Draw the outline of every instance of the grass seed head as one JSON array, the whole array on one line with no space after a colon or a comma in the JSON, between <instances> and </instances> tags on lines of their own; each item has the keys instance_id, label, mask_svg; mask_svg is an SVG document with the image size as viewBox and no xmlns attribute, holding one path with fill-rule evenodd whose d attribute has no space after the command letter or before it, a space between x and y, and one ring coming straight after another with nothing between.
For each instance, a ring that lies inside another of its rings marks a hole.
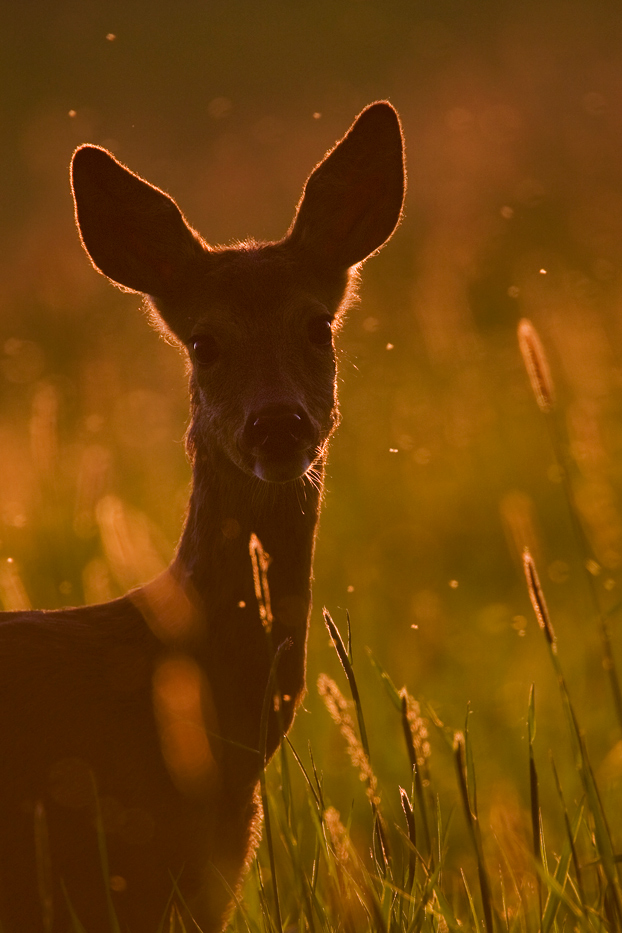
<instances>
[{"instance_id":1,"label":"grass seed head","mask_svg":"<svg viewBox=\"0 0 622 933\"><path fill-rule=\"evenodd\" d=\"M523 318L518 324L518 336L519 346L534 394L540 410L544 413L550 413L555 408L555 392L548 362L544 349L538 334L530 320Z\"/></svg>"},{"instance_id":2,"label":"grass seed head","mask_svg":"<svg viewBox=\"0 0 622 933\"><path fill-rule=\"evenodd\" d=\"M540 626L544 632L546 638L550 645L554 648L556 644L556 637L550 619L547 606L534 561L528 547L523 550L523 566L530 598L536 617Z\"/></svg>"},{"instance_id":3,"label":"grass seed head","mask_svg":"<svg viewBox=\"0 0 622 933\"><path fill-rule=\"evenodd\" d=\"M399 692L406 705L406 716L412 737L414 747L416 752L417 761L420 766L430 756L430 744L428 740L428 733L426 721L421 715L419 703L410 695L404 686Z\"/></svg>"},{"instance_id":4,"label":"grass seed head","mask_svg":"<svg viewBox=\"0 0 622 933\"><path fill-rule=\"evenodd\" d=\"M378 782L357 733L351 713L354 704L344 697L334 680L327 675L323 673L318 676L318 691L331 717L337 725L346 743L347 751L352 763L359 773L360 780L366 784L366 794L373 805L377 806L381 803L378 788Z\"/></svg>"},{"instance_id":5,"label":"grass seed head","mask_svg":"<svg viewBox=\"0 0 622 933\"><path fill-rule=\"evenodd\" d=\"M329 807L324 813L324 821L326 825L335 856L340 864L344 865L349 861L351 845L348 834L346 829L341 821L339 812L333 807Z\"/></svg>"}]
</instances>

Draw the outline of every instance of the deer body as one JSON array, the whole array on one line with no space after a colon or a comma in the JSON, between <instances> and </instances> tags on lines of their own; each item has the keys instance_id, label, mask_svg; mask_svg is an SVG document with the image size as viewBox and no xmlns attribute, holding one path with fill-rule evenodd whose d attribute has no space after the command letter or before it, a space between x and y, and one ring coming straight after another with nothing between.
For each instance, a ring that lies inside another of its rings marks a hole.
<instances>
[{"instance_id":1,"label":"deer body","mask_svg":"<svg viewBox=\"0 0 622 933\"><path fill-rule=\"evenodd\" d=\"M129 933L156 933L175 885L204 933L221 929L257 834L256 788L260 772L290 725L304 688L306 631L311 601L312 560L327 443L337 419L332 331L349 297L352 268L385 243L399 219L403 194L402 140L398 120L391 106L383 102L365 109L348 134L311 174L289 235L281 242L212 250L189 228L174 202L120 165L104 150L85 145L74 155L73 178L77 222L86 248L96 266L116 283L148 295L152 315L189 354L192 419L187 441L193 467L193 486L186 524L172 565L160 578L105 605L49 612L0 613L0 919L4 933L64 933L69 925L67 899L88 933L108 931L111 904Z\"/></svg>"}]
</instances>

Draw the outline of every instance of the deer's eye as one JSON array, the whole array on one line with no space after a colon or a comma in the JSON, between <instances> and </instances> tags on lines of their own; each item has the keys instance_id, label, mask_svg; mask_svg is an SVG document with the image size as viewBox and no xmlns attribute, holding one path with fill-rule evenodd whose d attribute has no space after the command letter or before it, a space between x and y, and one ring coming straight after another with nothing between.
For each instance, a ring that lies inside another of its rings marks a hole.
<instances>
[{"instance_id":1,"label":"deer's eye","mask_svg":"<svg viewBox=\"0 0 622 933\"><path fill-rule=\"evenodd\" d=\"M199 365L204 367L209 366L215 362L219 354L218 346L214 337L208 334L201 334L192 339L192 345L194 353L194 358Z\"/></svg>"},{"instance_id":2,"label":"deer's eye","mask_svg":"<svg viewBox=\"0 0 622 933\"><path fill-rule=\"evenodd\" d=\"M324 346L332 343L332 335L331 320L328 316L314 317L308 322L308 335L310 342L318 346Z\"/></svg>"}]
</instances>

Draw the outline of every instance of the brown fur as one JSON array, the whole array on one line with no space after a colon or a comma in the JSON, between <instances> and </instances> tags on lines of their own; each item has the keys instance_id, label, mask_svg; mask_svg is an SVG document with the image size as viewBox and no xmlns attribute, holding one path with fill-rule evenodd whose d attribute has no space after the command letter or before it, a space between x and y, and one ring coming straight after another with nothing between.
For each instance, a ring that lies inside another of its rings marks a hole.
<instances>
[{"instance_id":1,"label":"brown fur","mask_svg":"<svg viewBox=\"0 0 622 933\"><path fill-rule=\"evenodd\" d=\"M327 443L337 421L335 357L329 328L348 303L355 266L384 244L399 220L403 194L402 139L395 111L385 102L365 109L348 134L311 174L290 232L281 242L213 250L189 227L173 201L117 163L106 150L84 145L74 155L72 175L78 227L93 264L119 285L147 294L153 319L188 353L192 418L187 440L194 479L188 514L175 559L161 577L109 604L52 612L11 612L0 616L0 919L5 933L65 932L69 921L61 883L88 933L108 931L109 897L125 931L154 933L166 909L174 881L204 933L220 929L258 834L257 782L261 770L290 726L304 688L307 621L310 608L313 553ZM275 652L280 652L273 699L270 695L265 747L261 747L262 712ZM102 868L96 826L105 829L108 866Z\"/></svg>"}]
</instances>

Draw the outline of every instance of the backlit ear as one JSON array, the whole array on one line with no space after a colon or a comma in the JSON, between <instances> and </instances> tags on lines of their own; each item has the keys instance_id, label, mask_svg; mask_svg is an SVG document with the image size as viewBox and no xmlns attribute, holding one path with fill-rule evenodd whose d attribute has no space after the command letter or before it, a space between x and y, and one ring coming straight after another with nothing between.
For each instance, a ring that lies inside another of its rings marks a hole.
<instances>
[{"instance_id":1,"label":"backlit ear","mask_svg":"<svg viewBox=\"0 0 622 933\"><path fill-rule=\"evenodd\" d=\"M107 150L86 144L74 153L71 169L71 181L75 204L76 220L84 246L95 266L113 281L127 288L156 297L164 297L173 291L193 257L202 252L203 248L172 199L125 168Z\"/></svg>"},{"instance_id":2,"label":"backlit ear","mask_svg":"<svg viewBox=\"0 0 622 933\"><path fill-rule=\"evenodd\" d=\"M308 252L322 262L343 270L363 260L382 246L391 235L400 218L404 194L405 178L402 132L396 110L387 102L378 102L367 107L359 116L345 136L314 170L307 181L289 236L292 245Z\"/></svg>"}]
</instances>

